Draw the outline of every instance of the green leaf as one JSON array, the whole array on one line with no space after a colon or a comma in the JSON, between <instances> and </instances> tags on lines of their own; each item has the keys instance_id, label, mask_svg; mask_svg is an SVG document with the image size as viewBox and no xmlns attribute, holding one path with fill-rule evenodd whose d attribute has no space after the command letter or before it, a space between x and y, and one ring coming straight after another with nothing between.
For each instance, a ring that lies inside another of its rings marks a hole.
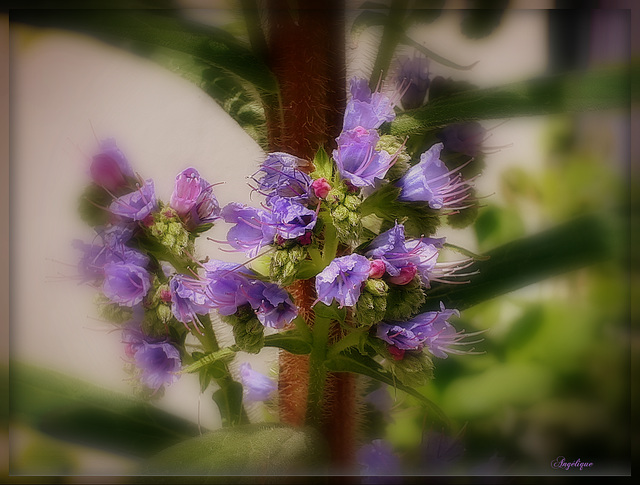
<instances>
[{"instance_id":1,"label":"green leaf","mask_svg":"<svg viewBox=\"0 0 640 485\"><path fill-rule=\"evenodd\" d=\"M258 475L262 476L299 474L303 473L314 474L321 471L326 457L326 448L318 433L308 428L294 428L272 423L266 424L260 423L218 430L184 442L165 450L147 462L141 470L141 474L166 475L203 475L208 476L231 475Z\"/></svg>"},{"instance_id":2,"label":"green leaf","mask_svg":"<svg viewBox=\"0 0 640 485\"><path fill-rule=\"evenodd\" d=\"M196 425L123 394L112 392L82 381L50 370L12 361L10 371L11 390L10 399L11 417L55 438L124 454L145 457L155 453L166 447L197 434L198 430Z\"/></svg>"},{"instance_id":3,"label":"green leaf","mask_svg":"<svg viewBox=\"0 0 640 485\"><path fill-rule=\"evenodd\" d=\"M213 393L212 398L214 402L218 405L222 421L223 426L234 426L240 424L247 423L248 419L243 409L243 388L241 384L228 377L217 381L221 387Z\"/></svg>"},{"instance_id":4,"label":"green leaf","mask_svg":"<svg viewBox=\"0 0 640 485\"><path fill-rule=\"evenodd\" d=\"M297 330L290 330L266 336L265 339L265 347L277 347L296 355L309 354L311 351L311 344L306 340L302 338Z\"/></svg>"},{"instance_id":5,"label":"green leaf","mask_svg":"<svg viewBox=\"0 0 640 485\"><path fill-rule=\"evenodd\" d=\"M449 308L465 309L481 302L551 276L607 259L613 256L620 241L615 238L621 234L615 214L589 214L573 220L551 229L529 237L516 240L490 251L485 254L489 259L477 262L463 271L467 272L478 271L478 273L469 277L470 283L451 285L434 283L427 293L426 301L421 311L438 310L440 300Z\"/></svg>"},{"instance_id":6,"label":"green leaf","mask_svg":"<svg viewBox=\"0 0 640 485\"><path fill-rule=\"evenodd\" d=\"M333 357L325 362L327 370L334 372L351 372L367 376L399 389L407 393L416 398L428 407L434 414L436 418L446 425L450 426L449 420L442 410L434 403L419 392L412 388L404 385L395 379L392 374L387 371L377 362L370 357L361 354L355 350L347 350L338 355Z\"/></svg>"},{"instance_id":7,"label":"green leaf","mask_svg":"<svg viewBox=\"0 0 640 485\"><path fill-rule=\"evenodd\" d=\"M198 357L198 359L192 364L182 369L180 373L192 373L212 364L219 361L226 361L240 349L234 346L232 347L224 348L218 351L206 354L202 354L198 352L193 353L194 358Z\"/></svg>"},{"instance_id":8,"label":"green leaf","mask_svg":"<svg viewBox=\"0 0 640 485\"><path fill-rule=\"evenodd\" d=\"M630 99L630 76L638 70L639 64L628 66L605 68L583 72L573 72L510 84L502 87L471 90L446 97L441 97L420 108L406 112L398 116L391 124L391 133L398 136L407 136L454 123L477 120L548 114L552 113L602 109L627 106Z\"/></svg>"},{"instance_id":9,"label":"green leaf","mask_svg":"<svg viewBox=\"0 0 640 485\"><path fill-rule=\"evenodd\" d=\"M314 157L313 163L315 170L311 173L311 177L315 179L324 178L331 182L333 177L334 163L327 153L323 147L319 148Z\"/></svg>"},{"instance_id":10,"label":"green leaf","mask_svg":"<svg viewBox=\"0 0 640 485\"><path fill-rule=\"evenodd\" d=\"M334 301L330 306L325 305L324 303L320 302L314 306L316 318L326 318L324 319L339 321L340 323L344 323L346 318L346 308L338 308L338 304Z\"/></svg>"}]
</instances>

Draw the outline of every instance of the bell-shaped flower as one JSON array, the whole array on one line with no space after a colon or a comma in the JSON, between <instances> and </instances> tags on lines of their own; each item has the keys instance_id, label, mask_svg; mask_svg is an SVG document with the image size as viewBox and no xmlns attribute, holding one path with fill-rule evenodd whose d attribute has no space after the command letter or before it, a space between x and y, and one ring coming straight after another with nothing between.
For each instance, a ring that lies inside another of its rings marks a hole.
<instances>
[{"instance_id":1,"label":"bell-shaped flower","mask_svg":"<svg viewBox=\"0 0 640 485\"><path fill-rule=\"evenodd\" d=\"M162 339L145 336L136 325L130 325L123 330L122 339L126 346L126 353L140 371L140 382L150 389L156 390L165 385L170 385L178 379L181 366L181 359L179 350L166 338Z\"/></svg>"},{"instance_id":2,"label":"bell-shaped flower","mask_svg":"<svg viewBox=\"0 0 640 485\"><path fill-rule=\"evenodd\" d=\"M141 302L148 292L151 286L151 276L147 270L134 264L133 263L107 263L104 267L104 274L103 291L106 297L114 303L124 306L132 307Z\"/></svg>"},{"instance_id":3,"label":"bell-shaped flower","mask_svg":"<svg viewBox=\"0 0 640 485\"><path fill-rule=\"evenodd\" d=\"M277 389L277 383L272 379L252 369L251 365L247 362L245 362L240 365L240 378L243 388L244 399L248 402L256 402L268 400Z\"/></svg>"},{"instance_id":4,"label":"bell-shaped flower","mask_svg":"<svg viewBox=\"0 0 640 485\"><path fill-rule=\"evenodd\" d=\"M220 208L218 202L213 193L213 186L200 176L197 170L193 168L187 168L176 177L175 187L170 200L170 205L182 219L185 223L187 229L191 231L203 224L211 222L220 217Z\"/></svg>"},{"instance_id":5,"label":"bell-shaped flower","mask_svg":"<svg viewBox=\"0 0 640 485\"><path fill-rule=\"evenodd\" d=\"M315 284L318 297L316 300L330 306L334 298L338 303L340 308L347 306L351 307L355 305L360 297L362 284L369 278L370 262L363 256L356 254L351 254L334 259L323 271L317 275Z\"/></svg>"},{"instance_id":6,"label":"bell-shaped flower","mask_svg":"<svg viewBox=\"0 0 640 485\"><path fill-rule=\"evenodd\" d=\"M436 136L443 144L445 149L454 152L464 154L471 157L477 156L479 152L487 130L481 126L478 122L467 122L456 124L448 125Z\"/></svg>"},{"instance_id":7,"label":"bell-shaped flower","mask_svg":"<svg viewBox=\"0 0 640 485\"><path fill-rule=\"evenodd\" d=\"M350 81L350 86L351 98L347 103L344 115L343 130L346 131L361 127L368 129L377 129L385 122L391 121L395 119L394 105L390 98L383 94L378 92L372 93L367 84L366 80L362 79L352 78Z\"/></svg>"},{"instance_id":8,"label":"bell-shaped flower","mask_svg":"<svg viewBox=\"0 0 640 485\"><path fill-rule=\"evenodd\" d=\"M419 54L415 54L411 57L407 56L400 56L397 61L394 78L397 86L400 90L402 94L400 100L402 107L406 110L418 108L424 104L425 99L430 84L429 73L429 60L424 56Z\"/></svg>"},{"instance_id":9,"label":"bell-shaped flower","mask_svg":"<svg viewBox=\"0 0 640 485\"><path fill-rule=\"evenodd\" d=\"M111 204L109 210L114 214L135 221L143 221L149 214L157 209L157 202L154 190L154 184L152 179L147 179L144 184L135 191L124 195L114 200Z\"/></svg>"},{"instance_id":10,"label":"bell-shaped flower","mask_svg":"<svg viewBox=\"0 0 640 485\"><path fill-rule=\"evenodd\" d=\"M249 296L252 285L250 278L251 274L245 267L235 263L230 263L217 260L211 260L203 265L205 272L205 276L203 280L205 293L211 306L217 310L221 315L233 315L237 311L239 307L249 302Z\"/></svg>"},{"instance_id":11,"label":"bell-shaped flower","mask_svg":"<svg viewBox=\"0 0 640 485\"><path fill-rule=\"evenodd\" d=\"M396 184L402 190L397 200L412 202L427 202L432 209L461 209L461 203L469 197L468 190L470 186L459 173L455 174L456 170L450 171L439 158L443 143L438 143L422 154L419 163L411 168L400 178Z\"/></svg>"},{"instance_id":12,"label":"bell-shaped flower","mask_svg":"<svg viewBox=\"0 0 640 485\"><path fill-rule=\"evenodd\" d=\"M112 192L127 185L127 178L134 178L134 173L128 161L124 155L117 147L114 138L108 138L100 142L100 151L97 155L93 156L89 171L93 181L97 184Z\"/></svg>"},{"instance_id":13,"label":"bell-shaped flower","mask_svg":"<svg viewBox=\"0 0 640 485\"><path fill-rule=\"evenodd\" d=\"M368 130L361 127L357 127L351 130L343 132L337 139L338 147L333 152L333 157L342 178L347 180L356 187L375 186L375 179L383 179L395 158L385 151L377 151L375 148L380 136L375 130Z\"/></svg>"},{"instance_id":14,"label":"bell-shaped flower","mask_svg":"<svg viewBox=\"0 0 640 485\"><path fill-rule=\"evenodd\" d=\"M258 185L256 189L267 197L267 202L274 196L298 199L301 201L307 200L309 195L309 190L312 180L303 170L303 168L310 168L309 162L284 152L274 152L268 154L267 158L262 164L260 169L254 174L253 178Z\"/></svg>"},{"instance_id":15,"label":"bell-shaped flower","mask_svg":"<svg viewBox=\"0 0 640 485\"><path fill-rule=\"evenodd\" d=\"M315 227L317 216L316 212L308 208L294 200L289 198L279 197L273 197L271 201L272 212L271 217L271 225L277 235L284 239L295 239L303 235Z\"/></svg>"},{"instance_id":16,"label":"bell-shaped flower","mask_svg":"<svg viewBox=\"0 0 640 485\"><path fill-rule=\"evenodd\" d=\"M266 327L280 329L290 323L298 316L298 308L293 304L289 295L284 289L273 283L266 283L259 280L254 280L247 293L247 299L256 313L258 320Z\"/></svg>"},{"instance_id":17,"label":"bell-shaped flower","mask_svg":"<svg viewBox=\"0 0 640 485\"><path fill-rule=\"evenodd\" d=\"M459 316L459 312L454 309L446 309L441 302L441 310L420 314L405 322L383 322L378 324L376 336L386 342L393 347L402 351L413 350L419 351L425 348L433 355L440 358L446 358L448 353L459 354L470 353L457 348L460 345L467 345L478 341L462 341L465 337L477 335L479 332L468 334L458 332L447 320L454 315Z\"/></svg>"},{"instance_id":18,"label":"bell-shaped flower","mask_svg":"<svg viewBox=\"0 0 640 485\"><path fill-rule=\"evenodd\" d=\"M223 208L221 214L226 222L236 224L227 232L227 240L230 245L236 249L244 252L249 257L255 257L263 247L273 242L276 231L269 212L233 202Z\"/></svg>"},{"instance_id":19,"label":"bell-shaped flower","mask_svg":"<svg viewBox=\"0 0 640 485\"><path fill-rule=\"evenodd\" d=\"M171 309L174 316L177 320L186 325L191 322L199 322L197 315L203 315L208 314L213 307L211 300L208 297L200 280L181 274L176 274L171 279L169 286L170 287Z\"/></svg>"}]
</instances>

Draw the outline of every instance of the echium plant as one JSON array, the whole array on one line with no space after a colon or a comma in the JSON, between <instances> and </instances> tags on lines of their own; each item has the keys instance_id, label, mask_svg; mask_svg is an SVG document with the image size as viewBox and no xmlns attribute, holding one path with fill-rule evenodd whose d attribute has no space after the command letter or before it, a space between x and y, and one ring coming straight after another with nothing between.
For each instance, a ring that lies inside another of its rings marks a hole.
<instances>
[{"instance_id":1,"label":"echium plant","mask_svg":"<svg viewBox=\"0 0 640 485\"><path fill-rule=\"evenodd\" d=\"M379 132L380 127L395 118L394 104L404 93L372 92L363 78L350 80L350 97L344 113L343 127L330 157L322 147L311 161L283 152L270 152L252 177L251 188L266 198L259 208L231 202L220 208L211 184L190 166L178 174L169 203L156 199L153 180L136 177L126 157L111 139L103 141L89 168L93 182L85 192L81 209L84 219L94 227L101 244L76 242L82 253L79 267L84 280L100 290L99 308L103 316L121 326L129 370L142 396L156 397L184 373L198 373L203 392L214 380L219 388L213 395L226 426L249 422L241 400L269 400L277 385L244 363L238 376L233 376L229 365L238 350L257 354L264 346L276 346L297 354L311 353L305 422L322 428L326 378L329 370L353 370L343 360L366 367L354 371L386 379L407 391L424 384L432 374L433 359L466 352L467 334L455 327L458 310L441 306L425 313L422 308L432 282L459 282L471 260L438 262L444 239L433 237L441 218L471 207L470 185L457 169L450 170L440 158L442 143L434 144L413 162L402 140ZM220 220L230 224L225 243L250 258L244 265L196 256L196 239ZM232 327L235 344L221 349L209 316L213 311ZM300 280L313 282L314 302L303 310L288 291ZM413 212L422 214L408 232L404 223ZM314 324L301 318L301 310L315 312Z\"/></svg>"}]
</instances>

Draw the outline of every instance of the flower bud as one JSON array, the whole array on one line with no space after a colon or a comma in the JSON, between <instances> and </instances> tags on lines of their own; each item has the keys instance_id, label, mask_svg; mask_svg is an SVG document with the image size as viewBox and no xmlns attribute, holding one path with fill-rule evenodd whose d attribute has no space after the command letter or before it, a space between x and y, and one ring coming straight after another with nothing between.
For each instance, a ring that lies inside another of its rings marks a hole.
<instances>
[{"instance_id":1,"label":"flower bud","mask_svg":"<svg viewBox=\"0 0 640 485\"><path fill-rule=\"evenodd\" d=\"M101 152L94 156L89 170L93 181L97 184L112 192L127 185L126 177L133 177L133 172L129 163L123 153L117 147L113 139L105 139L100 144Z\"/></svg>"},{"instance_id":2,"label":"flower bud","mask_svg":"<svg viewBox=\"0 0 640 485\"><path fill-rule=\"evenodd\" d=\"M385 271L385 263L381 260L377 259L371 261L371 264L369 273L369 277L375 279L379 279L384 275Z\"/></svg>"},{"instance_id":3,"label":"flower bud","mask_svg":"<svg viewBox=\"0 0 640 485\"><path fill-rule=\"evenodd\" d=\"M315 180L312 182L311 187L315 195L320 199L325 199L331 190L331 186L324 177Z\"/></svg>"},{"instance_id":4,"label":"flower bud","mask_svg":"<svg viewBox=\"0 0 640 485\"><path fill-rule=\"evenodd\" d=\"M400 273L397 275L389 278L389 282L398 285L405 285L411 282L414 278L417 272L416 266L412 264L404 267L400 269Z\"/></svg>"}]
</instances>

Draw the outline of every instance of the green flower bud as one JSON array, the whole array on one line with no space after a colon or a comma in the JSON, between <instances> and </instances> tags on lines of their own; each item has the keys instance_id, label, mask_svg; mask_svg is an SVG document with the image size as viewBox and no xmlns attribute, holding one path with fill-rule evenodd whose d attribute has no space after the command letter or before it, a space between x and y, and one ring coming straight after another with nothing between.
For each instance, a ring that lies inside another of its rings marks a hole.
<instances>
[{"instance_id":1,"label":"green flower bud","mask_svg":"<svg viewBox=\"0 0 640 485\"><path fill-rule=\"evenodd\" d=\"M418 312L425 301L425 295L419 277L415 277L413 281L405 285L390 285L387 298L387 307L384 319L395 321L405 321Z\"/></svg>"},{"instance_id":2,"label":"green flower bud","mask_svg":"<svg viewBox=\"0 0 640 485\"><path fill-rule=\"evenodd\" d=\"M339 204L344 200L345 196L345 191L344 186L340 185L333 188L329 191L325 200L331 205L335 205Z\"/></svg>"},{"instance_id":3,"label":"green flower bud","mask_svg":"<svg viewBox=\"0 0 640 485\"><path fill-rule=\"evenodd\" d=\"M434 366L432 361L424 352L406 351L402 359L396 360L392 358L387 360L390 369L396 377L404 384L411 387L417 387L425 385L429 380L433 378L433 370Z\"/></svg>"},{"instance_id":4,"label":"green flower bud","mask_svg":"<svg viewBox=\"0 0 640 485\"><path fill-rule=\"evenodd\" d=\"M345 207L351 211L356 211L359 206L361 202L361 198L355 195L346 195L344 199L343 204Z\"/></svg>"},{"instance_id":5,"label":"green flower bud","mask_svg":"<svg viewBox=\"0 0 640 485\"><path fill-rule=\"evenodd\" d=\"M233 326L233 333L236 343L241 350L251 353L259 353L264 346L264 327L254 315L252 319L242 320L238 319Z\"/></svg>"},{"instance_id":6,"label":"green flower bud","mask_svg":"<svg viewBox=\"0 0 640 485\"><path fill-rule=\"evenodd\" d=\"M174 210L165 206L159 211L153 214L153 220L148 229L148 233L153 237L171 254L178 257L182 256L184 251L190 244L189 233L184 227L178 216Z\"/></svg>"},{"instance_id":7,"label":"green flower bud","mask_svg":"<svg viewBox=\"0 0 640 485\"><path fill-rule=\"evenodd\" d=\"M105 295L100 294L96 296L95 301L100 317L106 320L119 324L124 323L132 319L133 313L132 308L112 303Z\"/></svg>"},{"instance_id":8,"label":"green flower bud","mask_svg":"<svg viewBox=\"0 0 640 485\"><path fill-rule=\"evenodd\" d=\"M296 273L299 263L305 259L307 255L306 249L298 244L287 248L280 248L273 253L270 265L270 278L281 286L286 286L292 283Z\"/></svg>"},{"instance_id":9,"label":"green flower bud","mask_svg":"<svg viewBox=\"0 0 640 485\"><path fill-rule=\"evenodd\" d=\"M381 279L373 279L369 278L365 283L363 290L372 294L375 296L382 296L386 297L389 287L387 283Z\"/></svg>"},{"instance_id":10,"label":"green flower bud","mask_svg":"<svg viewBox=\"0 0 640 485\"><path fill-rule=\"evenodd\" d=\"M332 216L334 220L334 222L339 222L343 221L348 220L350 212L346 207L342 205L338 205L332 212Z\"/></svg>"},{"instance_id":11,"label":"green flower bud","mask_svg":"<svg viewBox=\"0 0 640 485\"><path fill-rule=\"evenodd\" d=\"M159 320L165 323L168 323L169 321L173 316L170 305L162 304L161 304L157 306L156 311Z\"/></svg>"},{"instance_id":12,"label":"green flower bud","mask_svg":"<svg viewBox=\"0 0 640 485\"><path fill-rule=\"evenodd\" d=\"M389 180L394 180L400 178L409 168L410 156L406 150L401 139L392 135L382 135L379 140L376 146L376 151L385 150L391 155L395 155L400 149L395 164L387 171L386 178Z\"/></svg>"}]
</instances>

